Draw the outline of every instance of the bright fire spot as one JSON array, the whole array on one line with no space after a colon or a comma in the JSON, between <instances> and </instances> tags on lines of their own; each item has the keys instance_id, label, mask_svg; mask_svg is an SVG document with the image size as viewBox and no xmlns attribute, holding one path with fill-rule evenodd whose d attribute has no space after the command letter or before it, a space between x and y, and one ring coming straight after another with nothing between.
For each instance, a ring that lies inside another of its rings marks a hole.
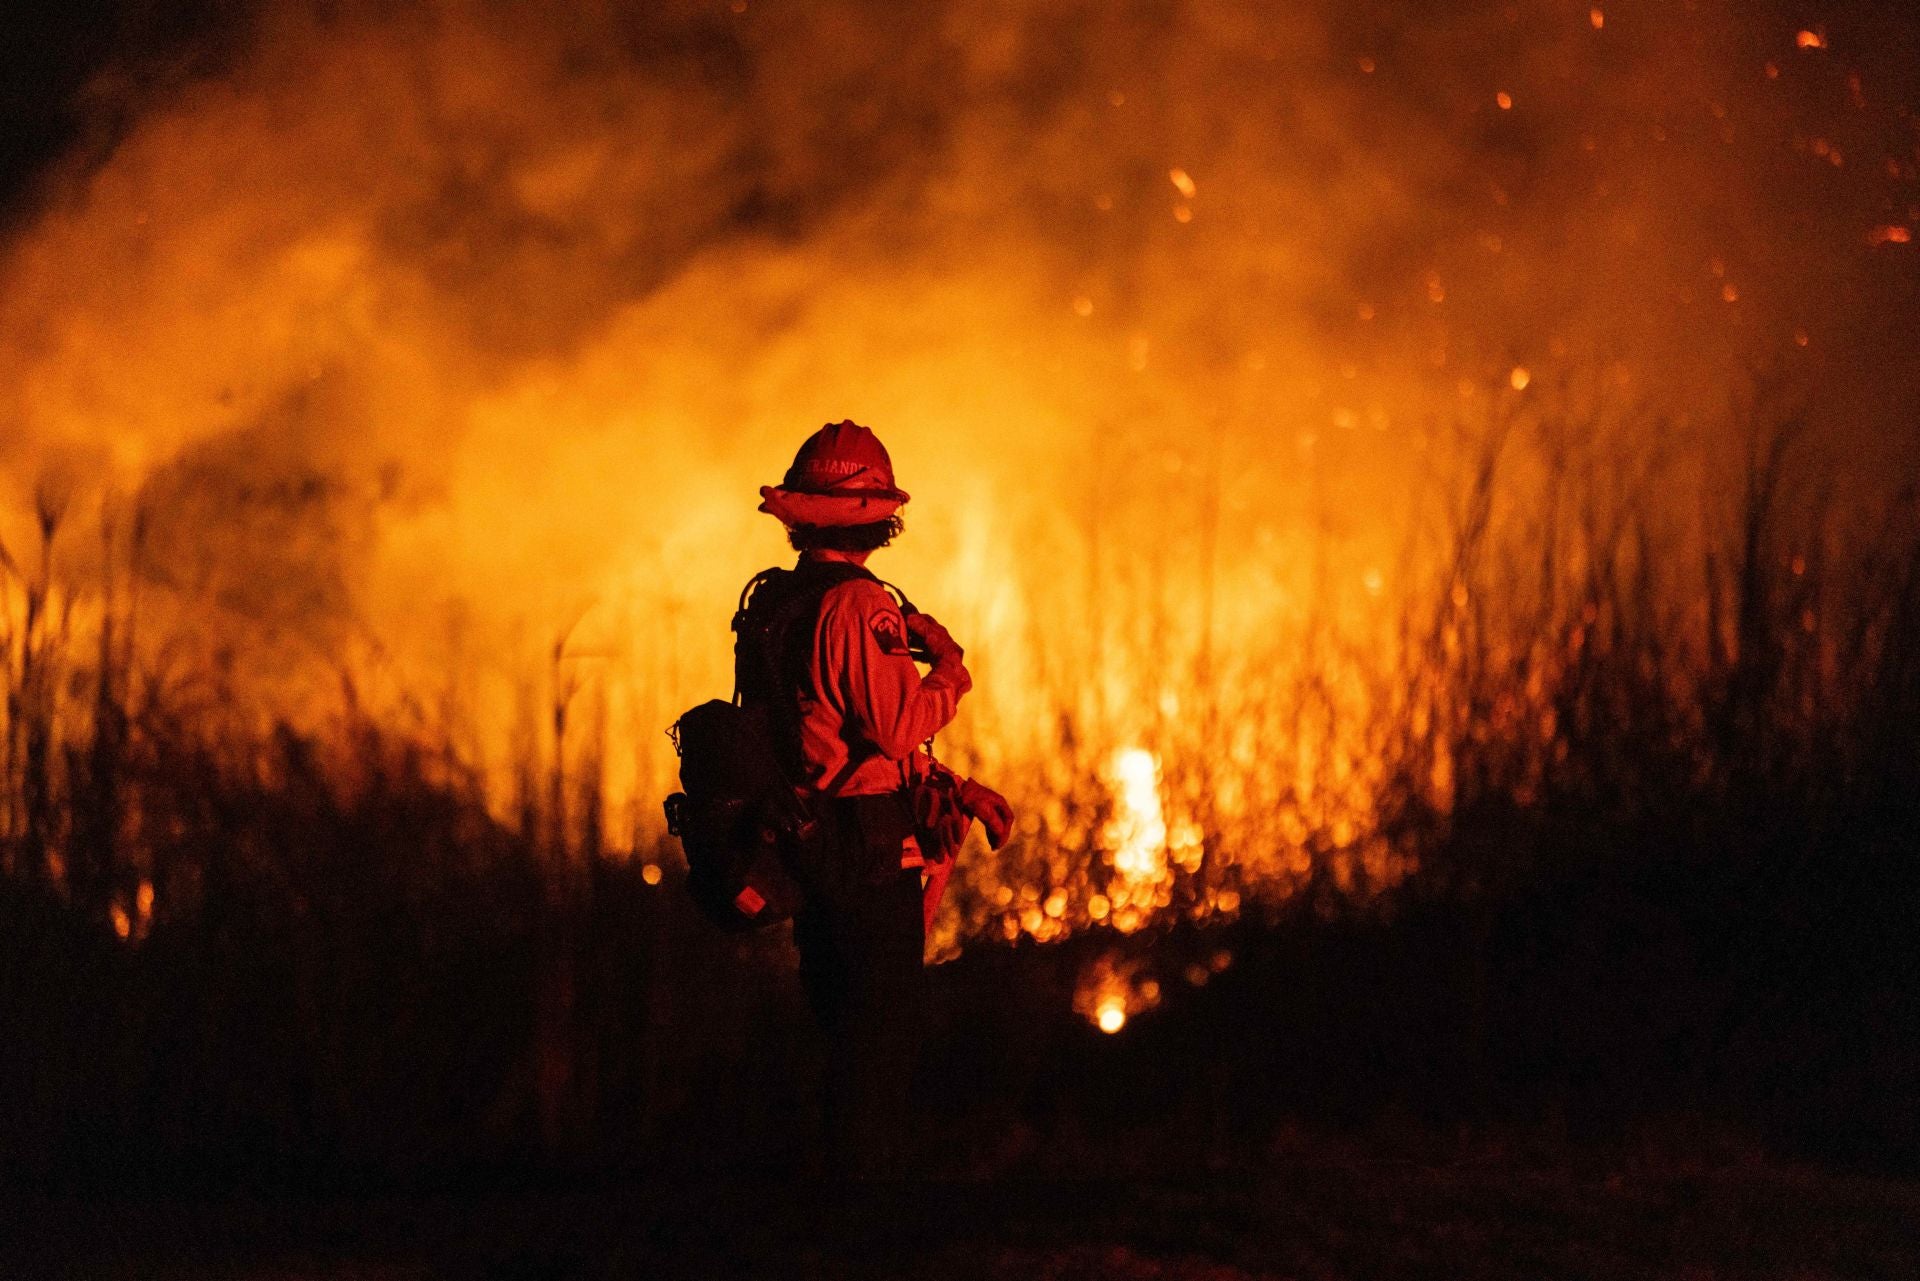
<instances>
[{"instance_id":1,"label":"bright fire spot","mask_svg":"<svg viewBox=\"0 0 1920 1281\"><path fill-rule=\"evenodd\" d=\"M116 903L111 908L111 918L116 935L123 940L130 936L132 927L131 919L125 908Z\"/></svg>"},{"instance_id":2,"label":"bright fire spot","mask_svg":"<svg viewBox=\"0 0 1920 1281\"><path fill-rule=\"evenodd\" d=\"M1501 110L1508 110L1512 108L1513 104L1513 100L1510 94L1504 91L1501 91L1496 94L1496 103Z\"/></svg>"},{"instance_id":3,"label":"bright fire spot","mask_svg":"<svg viewBox=\"0 0 1920 1281\"><path fill-rule=\"evenodd\" d=\"M1589 19L1593 28L1597 30L1602 29L1605 23L1605 14L1598 6L1589 10Z\"/></svg>"},{"instance_id":4,"label":"bright fire spot","mask_svg":"<svg viewBox=\"0 0 1920 1281\"><path fill-rule=\"evenodd\" d=\"M1105 830L1113 868L1128 881L1153 881L1166 872L1167 825L1159 792L1159 762L1152 752L1140 748L1125 748L1115 754L1110 771L1115 793L1116 810Z\"/></svg>"},{"instance_id":5,"label":"bright fire spot","mask_svg":"<svg viewBox=\"0 0 1920 1281\"><path fill-rule=\"evenodd\" d=\"M1736 302L1739 297L1739 292L1735 285L1729 283L1724 285L1721 291L1721 295L1724 301L1731 303Z\"/></svg>"},{"instance_id":6,"label":"bright fire spot","mask_svg":"<svg viewBox=\"0 0 1920 1281\"><path fill-rule=\"evenodd\" d=\"M1195 197L1197 190L1196 184L1189 174L1183 169L1177 167L1169 170L1169 178L1173 185L1184 198L1191 199Z\"/></svg>"},{"instance_id":7,"label":"bright fire spot","mask_svg":"<svg viewBox=\"0 0 1920 1281\"><path fill-rule=\"evenodd\" d=\"M1511 371L1509 381L1512 388L1517 391L1524 390L1530 383L1530 371L1523 366L1517 366Z\"/></svg>"},{"instance_id":8,"label":"bright fire spot","mask_svg":"<svg viewBox=\"0 0 1920 1281\"><path fill-rule=\"evenodd\" d=\"M1803 49L1820 49L1826 47L1824 37L1811 30L1802 29L1798 32L1796 38L1797 47Z\"/></svg>"},{"instance_id":9,"label":"bright fire spot","mask_svg":"<svg viewBox=\"0 0 1920 1281\"><path fill-rule=\"evenodd\" d=\"M1908 226L1888 224L1875 227L1869 233L1869 243L1874 246L1890 243L1910 243L1912 236L1911 230Z\"/></svg>"},{"instance_id":10,"label":"bright fire spot","mask_svg":"<svg viewBox=\"0 0 1920 1281\"><path fill-rule=\"evenodd\" d=\"M662 879L662 870L658 864L648 863L643 866L641 874L643 882L649 885L658 885Z\"/></svg>"},{"instance_id":11,"label":"bright fire spot","mask_svg":"<svg viewBox=\"0 0 1920 1281\"><path fill-rule=\"evenodd\" d=\"M1162 997L1160 982L1153 977L1139 974L1142 963L1139 959L1126 960L1109 953L1098 958L1083 972L1076 986L1073 1009L1104 1033L1117 1033L1133 1015L1157 1007Z\"/></svg>"},{"instance_id":12,"label":"bright fire spot","mask_svg":"<svg viewBox=\"0 0 1920 1281\"><path fill-rule=\"evenodd\" d=\"M151 916L155 899L155 891L151 881L141 880L136 895L136 912L143 919Z\"/></svg>"}]
</instances>

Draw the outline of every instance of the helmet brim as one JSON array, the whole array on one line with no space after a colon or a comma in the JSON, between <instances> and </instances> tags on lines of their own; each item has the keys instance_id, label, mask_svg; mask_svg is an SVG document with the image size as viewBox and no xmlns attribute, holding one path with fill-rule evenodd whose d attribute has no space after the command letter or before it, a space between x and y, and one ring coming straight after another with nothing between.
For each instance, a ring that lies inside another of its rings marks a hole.
<instances>
[{"instance_id":1,"label":"helmet brim","mask_svg":"<svg viewBox=\"0 0 1920 1281\"><path fill-rule=\"evenodd\" d=\"M908 494L897 489L887 489L858 494L819 494L777 486L763 486L760 491L763 500L758 509L773 515L789 526L841 527L865 524L883 520L895 513L908 499Z\"/></svg>"}]
</instances>

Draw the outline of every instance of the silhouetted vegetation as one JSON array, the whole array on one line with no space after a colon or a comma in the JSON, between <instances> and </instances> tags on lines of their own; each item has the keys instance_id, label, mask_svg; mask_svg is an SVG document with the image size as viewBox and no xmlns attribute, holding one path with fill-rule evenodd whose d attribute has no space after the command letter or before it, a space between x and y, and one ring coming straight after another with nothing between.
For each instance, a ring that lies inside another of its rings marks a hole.
<instances>
[{"instance_id":1,"label":"silhouetted vegetation","mask_svg":"<svg viewBox=\"0 0 1920 1281\"><path fill-rule=\"evenodd\" d=\"M1920 1155L1920 944L1912 925L1920 894L1920 518L1912 492L1867 514L1797 484L1793 434L1758 428L1728 538L1700 563L1672 564L1649 504L1572 480L1580 464L1551 452L1545 520L1501 529L1497 495L1503 435L1491 431L1456 503L1435 589L1404 616L1405 678L1367 732L1387 779L1371 832L1307 834L1306 874L1283 895L1248 883L1241 911L1127 934L1085 924L1059 945L976 941L936 974L940 1010L926 1074L930 1164L952 1174L1128 1150L1162 1169L1257 1157L1294 1126L1471 1125L1610 1144L1674 1122L1776 1151L1913 1168ZM105 580L79 595L60 579L63 504L46 495L31 556L6 555L6 764L0 788L0 1148L13 1178L346 1184L513 1179L535 1172L784 1167L805 1147L814 1050L782 934L726 939L705 929L683 901L670 848L611 849L592 783L526 758L515 817L504 822L452 750L350 712L325 732L255 728L218 698L218 675L166 669L164 648L138 646L138 523L108 541ZM1072 1010L1078 978L1096 958L1122 957L1165 992L1160 1004L1108 1038ZM1354 841L1380 841L1411 869L1371 882ZM1227 849L1272 826L1210 818L1208 849ZM1167 788L1193 788L1208 766L1171 745ZM1049 857L1029 835L1006 867L1044 877ZM1180 884L1216 891L1228 876L1209 862ZM556 698L551 735L565 739L567 699Z\"/></svg>"}]
</instances>

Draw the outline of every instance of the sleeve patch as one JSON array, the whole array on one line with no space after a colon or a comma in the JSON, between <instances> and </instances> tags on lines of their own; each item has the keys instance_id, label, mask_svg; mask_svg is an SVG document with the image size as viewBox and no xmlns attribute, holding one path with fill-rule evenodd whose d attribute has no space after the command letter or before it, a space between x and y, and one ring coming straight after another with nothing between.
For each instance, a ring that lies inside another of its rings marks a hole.
<instances>
[{"instance_id":1,"label":"sleeve patch","mask_svg":"<svg viewBox=\"0 0 1920 1281\"><path fill-rule=\"evenodd\" d=\"M871 616L870 627L875 641L882 652L889 655L907 655L908 645L901 616L893 610L886 610Z\"/></svg>"}]
</instances>

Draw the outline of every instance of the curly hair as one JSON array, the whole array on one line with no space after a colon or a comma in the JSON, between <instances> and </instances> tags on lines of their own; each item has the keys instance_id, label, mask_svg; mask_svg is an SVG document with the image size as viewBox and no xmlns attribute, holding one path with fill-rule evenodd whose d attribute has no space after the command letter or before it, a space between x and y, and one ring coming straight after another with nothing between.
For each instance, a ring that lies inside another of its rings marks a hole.
<instances>
[{"instance_id":1,"label":"curly hair","mask_svg":"<svg viewBox=\"0 0 1920 1281\"><path fill-rule=\"evenodd\" d=\"M903 532L905 522L897 513L878 521L849 526L794 525L788 528L789 543L798 551L825 550L844 552L868 552L886 546Z\"/></svg>"}]
</instances>

